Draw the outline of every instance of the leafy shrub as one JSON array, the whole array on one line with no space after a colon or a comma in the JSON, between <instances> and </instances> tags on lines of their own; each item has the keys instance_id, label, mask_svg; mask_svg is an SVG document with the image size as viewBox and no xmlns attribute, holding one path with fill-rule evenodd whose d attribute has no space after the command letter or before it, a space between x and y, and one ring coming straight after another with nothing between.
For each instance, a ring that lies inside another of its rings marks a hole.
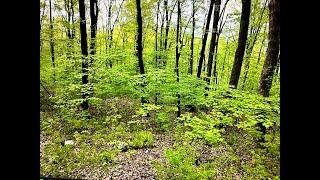
<instances>
[{"instance_id":1,"label":"leafy shrub","mask_svg":"<svg viewBox=\"0 0 320 180\"><path fill-rule=\"evenodd\" d=\"M169 164L163 164L159 162L155 162L154 165L156 169L160 179L195 179L212 179L215 174L215 170L209 167L210 163L200 164L202 165L196 165L196 161L199 155L194 148L188 145L178 145L173 148L165 149L165 156Z\"/></svg>"},{"instance_id":2,"label":"leafy shrub","mask_svg":"<svg viewBox=\"0 0 320 180\"><path fill-rule=\"evenodd\" d=\"M152 146L155 140L154 139L154 134L153 136L152 132L148 131L140 131L135 134L134 133L134 137L131 143L131 147L132 146L136 148L139 148L148 147Z\"/></svg>"}]
</instances>

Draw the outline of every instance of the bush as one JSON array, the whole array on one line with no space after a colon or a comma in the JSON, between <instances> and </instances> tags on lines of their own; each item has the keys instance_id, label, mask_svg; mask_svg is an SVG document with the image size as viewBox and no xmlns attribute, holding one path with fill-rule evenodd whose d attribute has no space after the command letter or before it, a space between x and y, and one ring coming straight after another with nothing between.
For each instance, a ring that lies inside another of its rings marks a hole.
<instances>
[{"instance_id":1,"label":"bush","mask_svg":"<svg viewBox=\"0 0 320 180\"><path fill-rule=\"evenodd\" d=\"M131 143L131 146L136 148L151 147L153 144L155 140L154 139L154 134L153 136L152 132L148 131L140 131L135 134L134 133L134 137Z\"/></svg>"}]
</instances>

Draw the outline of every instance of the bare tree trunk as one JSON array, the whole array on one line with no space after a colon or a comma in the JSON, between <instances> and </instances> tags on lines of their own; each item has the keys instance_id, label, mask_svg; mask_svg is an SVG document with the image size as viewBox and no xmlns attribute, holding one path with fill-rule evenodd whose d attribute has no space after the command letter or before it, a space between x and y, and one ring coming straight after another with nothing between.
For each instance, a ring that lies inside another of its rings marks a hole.
<instances>
[{"instance_id":1,"label":"bare tree trunk","mask_svg":"<svg viewBox=\"0 0 320 180\"><path fill-rule=\"evenodd\" d=\"M160 1L158 1L157 4L156 20L155 36L155 50L156 54L155 59L156 63L156 67L158 67L158 27L159 15Z\"/></svg>"},{"instance_id":2,"label":"bare tree trunk","mask_svg":"<svg viewBox=\"0 0 320 180\"><path fill-rule=\"evenodd\" d=\"M260 79L259 86L259 92L261 95L265 97L269 97L270 90L272 85L272 81L275 69L277 64L279 52L280 38L280 1L278 0L271 0L269 4L269 39L267 53Z\"/></svg>"},{"instance_id":3,"label":"bare tree trunk","mask_svg":"<svg viewBox=\"0 0 320 180\"><path fill-rule=\"evenodd\" d=\"M211 40L210 45L209 55L208 60L207 77L206 80L208 85L210 84L210 80L212 72L213 59L215 52L215 48L217 44L218 25L218 23L220 10L221 0L217 0L215 1L214 16L213 23ZM209 90L208 86L206 86L206 90Z\"/></svg>"},{"instance_id":4,"label":"bare tree trunk","mask_svg":"<svg viewBox=\"0 0 320 180\"><path fill-rule=\"evenodd\" d=\"M144 75L145 73L143 59L143 52L142 37L143 33L142 28L143 28L142 23L143 23L142 19L141 10L141 0L136 0L137 18L137 22L138 26L137 31L136 48L138 60L139 70L140 68L140 74ZM143 79L142 88L146 87L145 86L144 80L144 76L142 77ZM142 97L141 100L142 103L145 103L146 101L144 97Z\"/></svg>"},{"instance_id":5,"label":"bare tree trunk","mask_svg":"<svg viewBox=\"0 0 320 180\"><path fill-rule=\"evenodd\" d=\"M195 23L195 0L193 0L192 3L192 33L190 45L190 53L189 68L189 72L191 76L193 73L193 60L194 56L193 58L194 50L194 39Z\"/></svg>"},{"instance_id":6,"label":"bare tree trunk","mask_svg":"<svg viewBox=\"0 0 320 180\"><path fill-rule=\"evenodd\" d=\"M258 66L260 63L262 51L263 46L264 48L264 44L266 37L267 36L263 36L263 37L259 51L259 53L257 61L255 68L256 70L258 67ZM266 27L265 25L264 32L266 32L267 25Z\"/></svg>"},{"instance_id":7,"label":"bare tree trunk","mask_svg":"<svg viewBox=\"0 0 320 180\"><path fill-rule=\"evenodd\" d=\"M85 4L84 0L79 0L79 4L80 20L80 30L81 36L80 34L81 40L81 51L83 56L82 57L82 83L85 88L88 83L88 62L87 58L88 54L87 40L86 23L85 8ZM87 89L86 91L84 87L82 94L83 101L82 106L83 110L87 110L88 108L88 94Z\"/></svg>"},{"instance_id":8,"label":"bare tree trunk","mask_svg":"<svg viewBox=\"0 0 320 180\"><path fill-rule=\"evenodd\" d=\"M166 25L165 32L164 47L164 51L167 51L168 49L168 39L170 27L172 16L173 11L176 5L177 1L175 1L175 3L170 12L170 16L169 14L168 5L168 0L164 0L165 11L166 15ZM166 67L167 59L167 58L163 60L163 66Z\"/></svg>"},{"instance_id":9,"label":"bare tree trunk","mask_svg":"<svg viewBox=\"0 0 320 180\"><path fill-rule=\"evenodd\" d=\"M53 24L52 9L52 4L51 0L49 0L49 4L50 8L49 11L50 27L50 47L51 57L53 69L53 73L54 81L56 80L55 77L55 60L54 45L53 29Z\"/></svg>"},{"instance_id":10,"label":"bare tree trunk","mask_svg":"<svg viewBox=\"0 0 320 180\"><path fill-rule=\"evenodd\" d=\"M205 52L207 39L210 23L213 7L214 1L216 0L211 0L210 2L209 11L208 13L206 25L204 35L202 41L202 47L201 49L199 62L198 66L197 77L200 78L201 74L202 66L204 59Z\"/></svg>"},{"instance_id":11,"label":"bare tree trunk","mask_svg":"<svg viewBox=\"0 0 320 180\"><path fill-rule=\"evenodd\" d=\"M90 51L90 55L92 55L92 56L96 54L96 43L95 41L97 28L98 14L98 7L97 0L90 0L90 17L91 23L90 27L91 31L91 36ZM91 62L89 63L92 63L93 59L93 57L91 57Z\"/></svg>"},{"instance_id":12,"label":"bare tree trunk","mask_svg":"<svg viewBox=\"0 0 320 180\"><path fill-rule=\"evenodd\" d=\"M43 46L42 42L41 33L42 23L46 8L46 4L44 1L43 11L42 9L42 14L41 14L40 15L40 31L39 29L40 35L40 53L42 49L42 44ZM40 10L40 14L41 12Z\"/></svg>"},{"instance_id":13,"label":"bare tree trunk","mask_svg":"<svg viewBox=\"0 0 320 180\"><path fill-rule=\"evenodd\" d=\"M230 53L229 50L229 40L228 38L226 44L226 48L225 52L222 64L222 68L220 73L221 73L219 82L220 81L222 80L222 72L224 72L225 64L225 62L227 58L227 51L228 53L228 57Z\"/></svg>"},{"instance_id":14,"label":"bare tree trunk","mask_svg":"<svg viewBox=\"0 0 320 180\"><path fill-rule=\"evenodd\" d=\"M74 4L73 0L70 0L71 6L71 20L72 24L71 33L71 38L74 39L75 35L75 25L74 10Z\"/></svg>"},{"instance_id":15,"label":"bare tree trunk","mask_svg":"<svg viewBox=\"0 0 320 180\"><path fill-rule=\"evenodd\" d=\"M247 39L249 22L250 17L251 1L252 0L242 0L242 11L240 23L240 28L238 41L238 45L236 50L234 62L232 70L229 84L230 88L236 89L237 87L241 71L242 64L243 60L244 53Z\"/></svg>"},{"instance_id":16,"label":"bare tree trunk","mask_svg":"<svg viewBox=\"0 0 320 180\"><path fill-rule=\"evenodd\" d=\"M178 1L178 13L177 24L176 41L176 61L175 68L177 80L177 84L179 84L179 64L180 52L179 50L182 46L179 49L179 43L181 40L181 34L180 30L181 26L180 25L181 13L180 0L176 0ZM178 117L180 117L181 113L181 99L179 91L177 94L178 99L177 104L178 109L177 116Z\"/></svg>"},{"instance_id":17,"label":"bare tree trunk","mask_svg":"<svg viewBox=\"0 0 320 180\"><path fill-rule=\"evenodd\" d=\"M259 33L262 26L262 20L266 6L267 0L266 0L264 5L263 7L262 14L261 12L260 16L257 29L254 28L252 24L251 28L252 26L252 32L249 36L253 35L253 41L249 41L247 44L247 46L245 54L246 54L245 59L246 62L245 67L245 73L242 85L242 89L244 89L245 84L248 77L248 74L250 65L250 61L251 55L257 39Z\"/></svg>"},{"instance_id":18,"label":"bare tree trunk","mask_svg":"<svg viewBox=\"0 0 320 180\"><path fill-rule=\"evenodd\" d=\"M275 76L277 77L279 73L280 67L280 51L279 53L278 60L277 61L277 65L275 71ZM277 78L275 78L275 82L277 82Z\"/></svg>"}]
</instances>

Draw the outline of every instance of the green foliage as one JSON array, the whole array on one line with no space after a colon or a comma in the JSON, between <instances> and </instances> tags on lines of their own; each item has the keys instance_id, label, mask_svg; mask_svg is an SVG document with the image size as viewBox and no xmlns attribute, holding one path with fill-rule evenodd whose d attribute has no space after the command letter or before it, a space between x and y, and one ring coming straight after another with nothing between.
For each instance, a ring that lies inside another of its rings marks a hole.
<instances>
[{"instance_id":1,"label":"green foliage","mask_svg":"<svg viewBox=\"0 0 320 180\"><path fill-rule=\"evenodd\" d=\"M177 145L173 148L170 148L165 150L165 156L169 163L165 165L160 163L155 162L154 166L155 166L157 170L157 174L159 174L160 179L188 179L192 180L201 179L212 179L216 172L214 169L210 169L210 163L203 164L199 166L196 165L196 161L199 155L193 147L186 145Z\"/></svg>"},{"instance_id":2,"label":"green foliage","mask_svg":"<svg viewBox=\"0 0 320 180\"><path fill-rule=\"evenodd\" d=\"M193 139L201 139L205 140L208 144L213 145L218 145L216 144L223 141L223 139L220 133L222 130L219 129L215 127L216 121L210 118L207 118L201 119L196 116L190 118L190 114L186 114L180 118L184 123L185 127L190 130L185 132L185 134L186 138Z\"/></svg>"},{"instance_id":3,"label":"green foliage","mask_svg":"<svg viewBox=\"0 0 320 180\"><path fill-rule=\"evenodd\" d=\"M151 133L153 132L147 131L140 131L136 133L135 132L133 140L131 142L131 146L135 147L136 148L140 148L151 147L153 144L155 140L154 137L155 136Z\"/></svg>"},{"instance_id":4,"label":"green foliage","mask_svg":"<svg viewBox=\"0 0 320 180\"><path fill-rule=\"evenodd\" d=\"M176 29L174 20L176 15L174 9L168 37L168 49L163 51L164 30L160 41L161 28L158 29L158 50L155 51L155 12L157 1L153 0L141 2L143 19L143 59L146 74L139 74L137 59L135 55L136 37L136 5L134 0L124 1L123 8L119 10L119 2L115 1L111 10L113 22L118 11L120 12L118 22L113 30L113 36L111 48L106 30L98 27L96 39L96 54L87 56L93 61L88 68L88 84L82 85L82 56L79 42L80 36L79 19L76 15L74 24L67 22L65 6L63 1L54 2L53 38L54 44L55 69L53 68L50 44L51 39L47 4L41 25L40 70L41 77L40 102L41 119L40 124L42 143L41 164L41 175L49 175L68 178L78 169L102 166L106 170L116 164L115 160L119 153L126 153L130 156L140 151L135 149L143 148L156 149L155 144L158 134L170 137L175 142L175 146L168 145L164 153L167 163L156 162L157 179L237 179L237 175L242 179L279 179L280 139L280 117L279 84L280 75L275 76L268 99L257 94L257 88L266 54L268 32L262 27L250 57L244 60L244 64L249 63L248 77L242 89L245 70L240 75L238 90L229 89L229 80L238 39L232 36L238 34L239 28L229 28L228 23L239 24L241 11L237 8L231 7L230 17L220 37L216 56L217 84L212 80L209 86L208 97L204 96L206 84L205 78L207 69L203 70L201 78L196 77L198 55L202 40L199 27L196 27L196 36L194 42L194 63L192 76L188 73L190 57L191 22L189 22L183 41L179 63L179 84L175 72L175 43ZM253 0L249 28L257 29L263 1ZM183 9L191 4L190 0L182 2L182 29L187 25L189 13ZM89 111L82 111L83 92L88 93ZM205 12L208 8L196 1L197 15ZM65 35L67 28L75 28L75 37L71 40ZM181 117L177 118L177 93L181 96ZM268 16L267 7L261 21L267 28ZM204 162L198 161L207 151L213 151ZM74 140L75 146L63 145L65 140ZM248 42L253 42L254 34L248 33ZM165 13L160 5L160 22ZM175 2L169 0L169 14ZM74 1L75 14L79 14L76 0ZM40 5L43 11L46 2L42 1ZM141 105L141 96L148 102ZM88 45L92 42L88 36ZM158 64L155 59L158 54ZM124 152L127 147L128 152Z\"/></svg>"}]
</instances>

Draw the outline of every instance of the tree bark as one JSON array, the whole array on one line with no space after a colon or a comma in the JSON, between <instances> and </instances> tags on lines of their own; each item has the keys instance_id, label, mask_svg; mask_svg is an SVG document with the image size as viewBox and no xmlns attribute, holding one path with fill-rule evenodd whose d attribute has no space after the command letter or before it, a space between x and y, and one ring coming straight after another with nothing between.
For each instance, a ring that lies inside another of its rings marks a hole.
<instances>
[{"instance_id":1,"label":"tree bark","mask_svg":"<svg viewBox=\"0 0 320 180\"><path fill-rule=\"evenodd\" d=\"M274 73L275 68L277 64L277 63L280 47L280 2L279 0L271 0L269 4L269 39L266 58L264 64L261 74L261 76L259 84L259 94L265 97L269 97L270 91L272 85L272 81Z\"/></svg>"},{"instance_id":2,"label":"tree bark","mask_svg":"<svg viewBox=\"0 0 320 180\"><path fill-rule=\"evenodd\" d=\"M41 31L43 18L45 14L46 7L46 3L44 2L42 13L42 15L40 10L40 14L40 31L39 29L40 35L40 53L42 49L42 44Z\"/></svg>"},{"instance_id":3,"label":"tree bark","mask_svg":"<svg viewBox=\"0 0 320 180\"><path fill-rule=\"evenodd\" d=\"M262 20L266 6L267 2L267 0L266 0L264 5L263 7L262 14L261 12L260 16L257 29L256 30L253 26L255 25L250 26L252 27L252 33L250 33L249 37L253 35L253 41L251 41L249 40L248 44L247 42L247 47L245 53L245 62L246 60L245 67L245 73L242 85L242 89L244 89L245 84L248 77L248 74L250 66L250 61L251 55L257 39L260 32L260 30L263 24L262 25Z\"/></svg>"},{"instance_id":4,"label":"tree bark","mask_svg":"<svg viewBox=\"0 0 320 180\"><path fill-rule=\"evenodd\" d=\"M98 7L97 0L90 0L90 18L91 22L90 26L91 32L90 52L90 56L91 54L92 56L96 54L96 43L95 41L97 28L98 14ZM93 57L91 57L91 62L89 63L92 63L93 59Z\"/></svg>"},{"instance_id":5,"label":"tree bark","mask_svg":"<svg viewBox=\"0 0 320 180\"><path fill-rule=\"evenodd\" d=\"M156 67L158 67L158 27L159 15L160 1L158 1L157 4L156 20L155 36L155 50L156 54L155 59L156 63Z\"/></svg>"},{"instance_id":6,"label":"tree bark","mask_svg":"<svg viewBox=\"0 0 320 180\"><path fill-rule=\"evenodd\" d=\"M210 80L212 72L213 58L215 53L215 49L217 44L218 24L220 10L221 0L217 0L215 1L214 16L213 22L212 33L209 54L208 60L207 77L206 82L207 80L208 85L210 84ZM208 90L208 86L206 86L207 91Z\"/></svg>"},{"instance_id":7,"label":"tree bark","mask_svg":"<svg viewBox=\"0 0 320 180\"><path fill-rule=\"evenodd\" d=\"M177 84L179 84L179 63L180 53L179 49L182 47L179 48L179 43L181 40L180 24L181 14L180 0L177 0L178 8L177 28L176 37L176 61L175 68ZM180 117L181 113L181 99L180 94L178 91L177 96L178 99L177 104L178 109L177 113L177 117Z\"/></svg>"},{"instance_id":8,"label":"tree bark","mask_svg":"<svg viewBox=\"0 0 320 180\"><path fill-rule=\"evenodd\" d=\"M199 79L201 75L202 65L204 60L204 56L206 47L207 38L209 30L210 23L213 7L214 1L216 0L211 0L210 2L209 11L208 13L206 25L204 35L202 41L202 47L201 49L199 62L198 67L197 76Z\"/></svg>"},{"instance_id":9,"label":"tree bark","mask_svg":"<svg viewBox=\"0 0 320 180\"><path fill-rule=\"evenodd\" d=\"M143 60L143 48L142 41L143 29L142 23L143 23L142 19L141 10L141 0L136 0L137 18L136 16L137 22L137 26L138 24L137 30L136 47L137 54L138 60L138 64L140 72L140 74L144 75L145 73L144 65ZM143 80L143 82L141 85L143 89L145 87L144 76L142 76ZM142 104L146 102L145 98L143 96L141 99Z\"/></svg>"},{"instance_id":10,"label":"tree bark","mask_svg":"<svg viewBox=\"0 0 320 180\"><path fill-rule=\"evenodd\" d=\"M192 32L190 46L190 54L189 67L189 71L188 71L190 74L191 76L193 73L193 60L194 56L193 58L194 50L194 39L195 23L195 0L193 0L192 3Z\"/></svg>"},{"instance_id":11,"label":"tree bark","mask_svg":"<svg viewBox=\"0 0 320 180\"><path fill-rule=\"evenodd\" d=\"M241 71L242 64L245 50L248 32L249 21L250 17L251 1L252 0L242 0L242 10L240 24L240 28L238 41L238 45L235 53L235 57L233 66L232 70L229 84L230 88L236 89L237 87Z\"/></svg>"},{"instance_id":12,"label":"tree bark","mask_svg":"<svg viewBox=\"0 0 320 180\"><path fill-rule=\"evenodd\" d=\"M54 44L53 29L53 24L52 9L52 4L51 0L49 0L49 9L50 7L49 11L50 27L50 47L51 57L53 69L53 74L54 80L55 82L55 61Z\"/></svg>"},{"instance_id":13,"label":"tree bark","mask_svg":"<svg viewBox=\"0 0 320 180\"><path fill-rule=\"evenodd\" d=\"M80 20L80 35L81 43L82 61L82 83L85 88L88 83L88 63L87 59L88 53L87 36L86 27L85 5L85 4L84 0L79 0L79 4ZM88 108L88 92L85 90L83 90L82 95L83 101L82 106L83 110L87 110Z\"/></svg>"}]
</instances>

